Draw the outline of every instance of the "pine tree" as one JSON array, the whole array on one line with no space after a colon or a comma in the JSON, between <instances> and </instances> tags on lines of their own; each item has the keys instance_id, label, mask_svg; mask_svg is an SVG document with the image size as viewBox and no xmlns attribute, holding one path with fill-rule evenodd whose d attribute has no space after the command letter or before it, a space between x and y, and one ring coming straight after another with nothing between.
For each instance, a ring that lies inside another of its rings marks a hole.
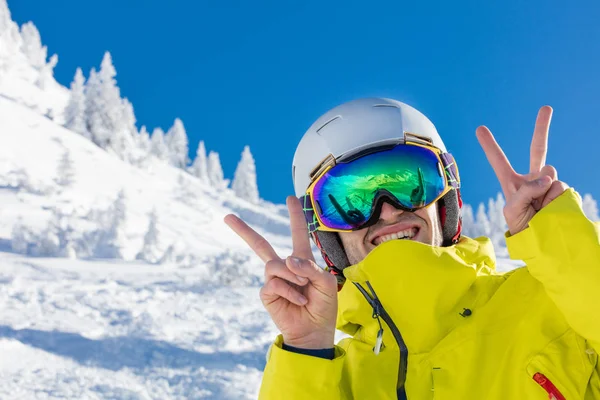
<instances>
[{"instance_id":1,"label":"pine tree","mask_svg":"<svg viewBox=\"0 0 600 400\"><path fill-rule=\"evenodd\" d=\"M58 164L57 170L57 174L56 183L61 186L66 187L70 186L74 183L75 179L75 172L72 159L70 153L67 148L63 153L63 154Z\"/></svg>"},{"instance_id":2,"label":"pine tree","mask_svg":"<svg viewBox=\"0 0 600 400\"><path fill-rule=\"evenodd\" d=\"M21 217L19 217L17 221L13 226L11 236L11 247L14 252L21 254L29 254L29 249L31 237L31 231L25 226Z\"/></svg>"},{"instance_id":3,"label":"pine tree","mask_svg":"<svg viewBox=\"0 0 600 400\"><path fill-rule=\"evenodd\" d=\"M224 175L222 167L220 161L219 154L215 152L211 151L208 156L208 175L210 184L214 187L218 189L222 189L226 188L229 182L224 179Z\"/></svg>"},{"instance_id":4,"label":"pine tree","mask_svg":"<svg viewBox=\"0 0 600 400\"><path fill-rule=\"evenodd\" d=\"M126 198L124 190L121 189L110 210L107 223L108 226L104 227L104 231L97 250L97 256L105 258L110 258L123 259L123 249L126 243L125 225L126 221Z\"/></svg>"},{"instance_id":5,"label":"pine tree","mask_svg":"<svg viewBox=\"0 0 600 400\"><path fill-rule=\"evenodd\" d=\"M134 161L135 138L137 135L137 130L135 125L136 120L132 104L127 99L123 99L122 104L122 116L114 131L109 148L120 158L125 161L130 162Z\"/></svg>"},{"instance_id":6,"label":"pine tree","mask_svg":"<svg viewBox=\"0 0 600 400\"><path fill-rule=\"evenodd\" d=\"M162 160L167 160L169 156L169 150L165 142L165 138L164 131L160 128L154 128L151 138L151 153L159 159Z\"/></svg>"},{"instance_id":7,"label":"pine tree","mask_svg":"<svg viewBox=\"0 0 600 400\"><path fill-rule=\"evenodd\" d=\"M77 68L73 81L71 84L71 89L69 102L65 110L65 127L75 132L80 134L88 139L91 139L91 135L87 129L85 111L86 102L85 95L85 79L81 69Z\"/></svg>"},{"instance_id":8,"label":"pine tree","mask_svg":"<svg viewBox=\"0 0 600 400\"><path fill-rule=\"evenodd\" d=\"M58 56L55 54L50 57L49 62L44 65L40 70L38 78L36 84L39 88L43 90L47 88L50 83L54 81L53 70L58 62Z\"/></svg>"},{"instance_id":9,"label":"pine tree","mask_svg":"<svg viewBox=\"0 0 600 400\"><path fill-rule=\"evenodd\" d=\"M490 231L488 235L496 247L505 247L505 233L507 228L503 212L505 201L502 194L498 192L496 200L490 198L488 204L488 216Z\"/></svg>"},{"instance_id":10,"label":"pine tree","mask_svg":"<svg viewBox=\"0 0 600 400\"><path fill-rule=\"evenodd\" d=\"M149 223L147 231L144 237L144 242L143 247L140 252L136 255L136 259L145 261L151 263L156 263L160 260L161 256L159 248L159 232L157 226L157 216L156 209L153 209L149 215Z\"/></svg>"},{"instance_id":11,"label":"pine tree","mask_svg":"<svg viewBox=\"0 0 600 400\"><path fill-rule=\"evenodd\" d=\"M474 236L478 237L479 236L484 236L489 237L490 233L491 233L490 222L487 215L484 204L480 202L476 216L476 220L477 232Z\"/></svg>"},{"instance_id":12,"label":"pine tree","mask_svg":"<svg viewBox=\"0 0 600 400\"><path fill-rule=\"evenodd\" d=\"M462 222L463 234L469 237L475 237L477 234L477 230L475 224L475 219L473 209L470 204L464 204L461 211L462 218Z\"/></svg>"},{"instance_id":13,"label":"pine tree","mask_svg":"<svg viewBox=\"0 0 600 400\"><path fill-rule=\"evenodd\" d=\"M249 146L245 146L234 175L234 179L232 183L232 188L237 196L255 204L259 202L259 196L257 184L256 169L255 162L250 150Z\"/></svg>"},{"instance_id":14,"label":"pine tree","mask_svg":"<svg viewBox=\"0 0 600 400\"><path fill-rule=\"evenodd\" d=\"M12 27L13 23L11 16L10 11L6 2L6 0L0 0L0 36L1 36Z\"/></svg>"},{"instance_id":15,"label":"pine tree","mask_svg":"<svg viewBox=\"0 0 600 400\"><path fill-rule=\"evenodd\" d=\"M18 26L12 19L6 0L0 0L0 71L6 71L11 68L12 64L10 61L13 56L21 53L22 39ZM0 80L2 77L0 74Z\"/></svg>"},{"instance_id":16,"label":"pine tree","mask_svg":"<svg viewBox=\"0 0 600 400\"><path fill-rule=\"evenodd\" d=\"M112 63L112 59L109 52L106 52L102 61L100 72L96 73L94 69L91 71L86 88L86 118L88 126L93 142L103 149L113 148L117 153L122 153L123 140L117 140L118 144L114 146L115 137L127 130L127 125L124 119L124 104L120 96L120 91L115 81L116 71Z\"/></svg>"},{"instance_id":17,"label":"pine tree","mask_svg":"<svg viewBox=\"0 0 600 400\"><path fill-rule=\"evenodd\" d=\"M27 22L21 26L22 51L26 56L31 66L40 71L46 64L47 52L47 46L42 46L41 39L39 32L35 25L31 22Z\"/></svg>"},{"instance_id":18,"label":"pine tree","mask_svg":"<svg viewBox=\"0 0 600 400\"><path fill-rule=\"evenodd\" d=\"M200 141L197 149L196 156L192 165L190 169L190 173L198 178L202 181L208 183L208 167L207 156L205 146L203 141Z\"/></svg>"},{"instance_id":19,"label":"pine tree","mask_svg":"<svg viewBox=\"0 0 600 400\"><path fill-rule=\"evenodd\" d=\"M583 205L582 203L583 210L588 219L592 221L600 221L598 207L597 203L590 194L585 194L583 197Z\"/></svg>"},{"instance_id":20,"label":"pine tree","mask_svg":"<svg viewBox=\"0 0 600 400\"><path fill-rule=\"evenodd\" d=\"M169 150L169 160L170 164L178 168L185 168L188 163L188 139L186 131L182 121L178 117L167 133L165 141Z\"/></svg>"},{"instance_id":21,"label":"pine tree","mask_svg":"<svg viewBox=\"0 0 600 400\"><path fill-rule=\"evenodd\" d=\"M146 126L142 126L137 137L137 145L140 150L145 154L143 155L148 155L151 151L151 143L150 136L147 130Z\"/></svg>"},{"instance_id":22,"label":"pine tree","mask_svg":"<svg viewBox=\"0 0 600 400\"><path fill-rule=\"evenodd\" d=\"M92 141L98 145L95 135L95 132L103 128L102 112L101 114L102 107L102 103L100 81L98 74L94 67L90 71L89 77L85 86L84 95L85 93L85 101L84 112L86 124L86 129Z\"/></svg>"}]
</instances>

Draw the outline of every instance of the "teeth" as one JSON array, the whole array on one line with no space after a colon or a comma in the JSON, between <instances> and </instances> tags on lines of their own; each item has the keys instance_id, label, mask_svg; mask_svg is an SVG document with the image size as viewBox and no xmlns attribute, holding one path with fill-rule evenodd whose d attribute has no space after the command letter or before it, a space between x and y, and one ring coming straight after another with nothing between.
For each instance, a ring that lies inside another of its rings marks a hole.
<instances>
[{"instance_id":1,"label":"teeth","mask_svg":"<svg viewBox=\"0 0 600 400\"><path fill-rule=\"evenodd\" d=\"M414 237L416 229L408 229L406 230L405 230L393 233L378 237L375 242L378 245L387 241L395 239L402 239L400 240L410 239Z\"/></svg>"}]
</instances>

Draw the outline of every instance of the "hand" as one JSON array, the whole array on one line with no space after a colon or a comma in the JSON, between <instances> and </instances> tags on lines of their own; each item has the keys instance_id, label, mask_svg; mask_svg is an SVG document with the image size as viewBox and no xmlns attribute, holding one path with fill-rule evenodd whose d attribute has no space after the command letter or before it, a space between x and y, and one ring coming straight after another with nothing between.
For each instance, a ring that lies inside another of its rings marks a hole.
<instances>
[{"instance_id":1,"label":"hand","mask_svg":"<svg viewBox=\"0 0 600 400\"><path fill-rule=\"evenodd\" d=\"M312 253L308 231L301 205L297 198L291 196L286 200L289 212L293 246L293 256L282 259L278 256L271 245L260 235L235 215L227 215L224 220L227 225L240 236L265 263L265 282L260 292L260 297L266 309L283 336L284 344L305 349L321 349L334 347L334 340L337 311L337 279L316 264Z\"/></svg>"},{"instance_id":2,"label":"hand","mask_svg":"<svg viewBox=\"0 0 600 400\"><path fill-rule=\"evenodd\" d=\"M487 127L481 126L477 128L476 135L500 183L506 199L506 205L504 209L504 214L510 233L514 235L528 227L529 222L537 212L563 193L569 187L564 182L558 181L556 168L545 164L548 145L548 133L553 110L550 106L545 106L539 109L530 149L530 169L528 174L518 174L513 168L502 150Z\"/></svg>"}]
</instances>

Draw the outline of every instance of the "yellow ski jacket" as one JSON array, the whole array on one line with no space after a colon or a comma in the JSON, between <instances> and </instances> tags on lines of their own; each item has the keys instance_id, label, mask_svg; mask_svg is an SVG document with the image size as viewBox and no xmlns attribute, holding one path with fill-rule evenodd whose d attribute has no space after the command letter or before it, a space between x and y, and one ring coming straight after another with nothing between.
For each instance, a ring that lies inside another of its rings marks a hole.
<instances>
[{"instance_id":1,"label":"yellow ski jacket","mask_svg":"<svg viewBox=\"0 0 600 400\"><path fill-rule=\"evenodd\" d=\"M438 400L455 399L500 400L515 399L600 400L600 367L598 361L600 346L600 227L587 219L581 210L581 199L577 193L570 189L537 213L525 230L506 239L511 258L523 260L526 266L504 274L495 273L495 257L491 243L485 238L474 240L465 237L453 247L433 247L412 241L389 241L377 247L361 262L344 270L347 280L339 295L338 328L353 337L341 340L335 348L335 359L329 360L282 350L281 335L269 351L259 399L383 399Z\"/></svg>"}]
</instances>

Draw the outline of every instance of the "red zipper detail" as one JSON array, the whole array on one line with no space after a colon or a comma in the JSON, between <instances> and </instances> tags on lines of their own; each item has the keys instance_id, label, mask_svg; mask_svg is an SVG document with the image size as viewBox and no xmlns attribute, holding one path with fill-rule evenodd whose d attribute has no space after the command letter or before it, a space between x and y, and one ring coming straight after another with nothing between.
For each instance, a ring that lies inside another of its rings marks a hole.
<instances>
[{"instance_id":1,"label":"red zipper detail","mask_svg":"<svg viewBox=\"0 0 600 400\"><path fill-rule=\"evenodd\" d=\"M532 377L549 395L549 399L554 400L566 400L565 398L551 381L543 374L538 372Z\"/></svg>"}]
</instances>

